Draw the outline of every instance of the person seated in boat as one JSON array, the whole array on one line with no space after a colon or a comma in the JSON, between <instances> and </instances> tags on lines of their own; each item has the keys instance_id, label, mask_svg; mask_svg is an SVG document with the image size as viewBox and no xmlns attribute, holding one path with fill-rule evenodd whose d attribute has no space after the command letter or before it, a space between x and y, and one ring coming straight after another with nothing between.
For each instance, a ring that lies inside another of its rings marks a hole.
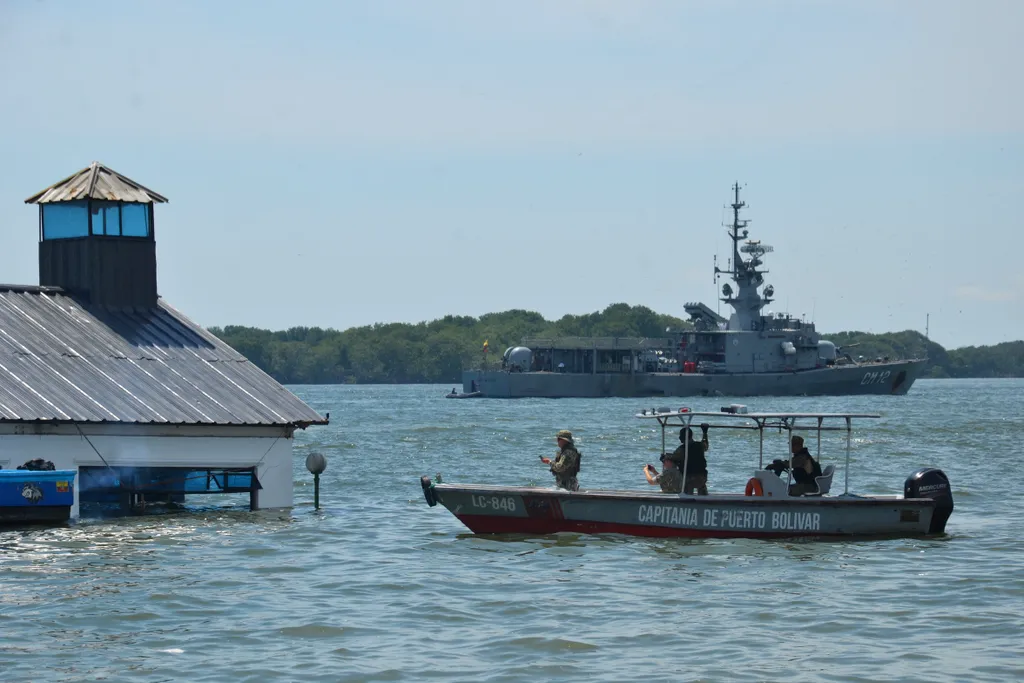
<instances>
[{"instance_id":1,"label":"person seated in boat","mask_svg":"<svg viewBox=\"0 0 1024 683\"><path fill-rule=\"evenodd\" d=\"M541 456L540 459L542 463L550 465L550 470L555 477L556 487L576 492L579 488L577 476L580 469L581 454L575 447L572 433L568 430L560 430L556 435L559 451L554 460Z\"/></svg>"},{"instance_id":2,"label":"person seated in boat","mask_svg":"<svg viewBox=\"0 0 1024 683\"><path fill-rule=\"evenodd\" d=\"M676 465L681 471L685 469L684 474L683 492L688 494L695 493L702 495L707 495L707 464L705 454L709 449L708 432L709 426L706 422L701 424L702 438L699 442L694 440L692 429L688 426L680 430L679 437L681 444L670 456ZM689 453L687 459L687 448Z\"/></svg>"},{"instance_id":3,"label":"person seated in boat","mask_svg":"<svg viewBox=\"0 0 1024 683\"><path fill-rule=\"evenodd\" d=\"M662 454L660 458L664 470L659 474L656 468L650 464L645 465L644 471L647 481L651 485L660 485L662 493L681 493L683 488L683 479L681 471L674 463L669 454Z\"/></svg>"},{"instance_id":4,"label":"person seated in boat","mask_svg":"<svg viewBox=\"0 0 1024 683\"><path fill-rule=\"evenodd\" d=\"M823 475L820 465L811 455L805 445L802 436L794 435L791 441L792 459L789 461L794 483L790 485L789 494L794 497L817 492L818 488L815 478Z\"/></svg>"}]
</instances>

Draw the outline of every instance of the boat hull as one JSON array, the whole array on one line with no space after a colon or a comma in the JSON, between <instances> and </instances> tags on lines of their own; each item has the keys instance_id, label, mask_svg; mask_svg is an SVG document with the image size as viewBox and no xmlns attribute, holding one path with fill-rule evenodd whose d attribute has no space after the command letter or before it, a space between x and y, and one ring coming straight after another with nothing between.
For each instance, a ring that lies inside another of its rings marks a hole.
<instances>
[{"instance_id":1,"label":"boat hull","mask_svg":"<svg viewBox=\"0 0 1024 683\"><path fill-rule=\"evenodd\" d=\"M735 495L693 496L657 493L648 494L625 491L576 491L527 487L461 486L423 483L428 504L440 503L475 534L547 534L565 532L592 534L606 533L653 537L710 538L771 538L841 536L916 536L943 532L932 524L936 501L929 498L873 497L844 496L776 498Z\"/></svg>"},{"instance_id":2,"label":"boat hull","mask_svg":"<svg viewBox=\"0 0 1024 683\"><path fill-rule=\"evenodd\" d=\"M445 395L445 398L450 399L463 399L478 398L482 396L481 392L477 391L476 392L466 393L459 393L455 394L451 393Z\"/></svg>"},{"instance_id":3,"label":"boat hull","mask_svg":"<svg viewBox=\"0 0 1024 683\"><path fill-rule=\"evenodd\" d=\"M734 396L794 396L905 395L924 369L926 360L909 360L856 365L834 366L787 373L706 374L694 373L651 373L583 374L540 372L508 372L497 370L468 370L463 373L464 392L477 391L485 398L515 398L534 397L557 398Z\"/></svg>"}]
</instances>

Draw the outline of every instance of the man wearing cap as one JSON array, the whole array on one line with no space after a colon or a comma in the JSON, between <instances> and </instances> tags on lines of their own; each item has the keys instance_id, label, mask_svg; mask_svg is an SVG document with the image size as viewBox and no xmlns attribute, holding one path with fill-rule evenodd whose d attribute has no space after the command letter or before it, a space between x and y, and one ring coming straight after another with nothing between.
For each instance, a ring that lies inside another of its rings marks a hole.
<instances>
[{"instance_id":1,"label":"man wearing cap","mask_svg":"<svg viewBox=\"0 0 1024 683\"><path fill-rule=\"evenodd\" d=\"M659 474L656 468L650 464L646 464L644 472L649 484L654 485L660 485L662 492L679 494L683 489L683 478L680 469L677 467L669 454L662 454L660 459L663 466L663 471Z\"/></svg>"},{"instance_id":2,"label":"man wearing cap","mask_svg":"<svg viewBox=\"0 0 1024 683\"><path fill-rule=\"evenodd\" d=\"M679 437L681 444L670 456L672 460L680 471L685 470L684 475L683 492L690 494L708 495L707 486L707 463L705 455L709 448L708 433L709 425L701 423L702 439L699 443L694 440L691 428L685 427L680 430Z\"/></svg>"},{"instance_id":3,"label":"man wearing cap","mask_svg":"<svg viewBox=\"0 0 1024 683\"><path fill-rule=\"evenodd\" d=\"M541 456L542 463L550 465L550 470L554 475L557 487L576 492L579 488L577 477L580 467L580 454L575 447L572 434L569 430L562 430L556 433L556 439L560 450L554 460Z\"/></svg>"},{"instance_id":4,"label":"man wearing cap","mask_svg":"<svg viewBox=\"0 0 1024 683\"><path fill-rule=\"evenodd\" d=\"M822 471L819 463L813 458L804 444L803 437L794 434L791 439L791 446L792 458L790 462L790 467L794 482L790 487L789 492L790 496L799 496L809 493L816 493L818 489L816 478L822 476Z\"/></svg>"}]
</instances>

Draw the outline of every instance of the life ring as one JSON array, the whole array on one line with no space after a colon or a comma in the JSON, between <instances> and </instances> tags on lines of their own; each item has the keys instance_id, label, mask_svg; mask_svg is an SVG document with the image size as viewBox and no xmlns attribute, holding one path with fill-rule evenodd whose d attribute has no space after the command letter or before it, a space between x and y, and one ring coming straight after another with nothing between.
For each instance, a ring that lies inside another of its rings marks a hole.
<instances>
[{"instance_id":1,"label":"life ring","mask_svg":"<svg viewBox=\"0 0 1024 683\"><path fill-rule=\"evenodd\" d=\"M760 480L756 478L750 478L746 485L745 492L745 496L763 496L763 488Z\"/></svg>"}]
</instances>

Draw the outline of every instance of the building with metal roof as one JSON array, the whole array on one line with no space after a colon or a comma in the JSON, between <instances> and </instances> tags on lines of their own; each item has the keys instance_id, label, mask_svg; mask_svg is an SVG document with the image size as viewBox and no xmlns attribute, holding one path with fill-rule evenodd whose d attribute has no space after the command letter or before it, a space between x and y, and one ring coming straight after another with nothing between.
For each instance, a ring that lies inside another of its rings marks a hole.
<instances>
[{"instance_id":1,"label":"building with metal roof","mask_svg":"<svg viewBox=\"0 0 1024 683\"><path fill-rule=\"evenodd\" d=\"M39 285L0 285L0 468L9 469L38 458L78 472L72 516L78 515L81 502L133 504L182 501L186 494L249 492L251 508L292 506L292 443L294 431L329 421L236 351L164 301L157 293L154 205L168 199L96 162L25 201L39 206Z\"/></svg>"},{"instance_id":2,"label":"building with metal roof","mask_svg":"<svg viewBox=\"0 0 1024 683\"><path fill-rule=\"evenodd\" d=\"M96 306L87 307L58 288L0 285L0 422L42 423L77 422L183 425L250 425L303 427L326 423L325 419L232 348L162 301L153 309L127 312Z\"/></svg>"}]
</instances>

